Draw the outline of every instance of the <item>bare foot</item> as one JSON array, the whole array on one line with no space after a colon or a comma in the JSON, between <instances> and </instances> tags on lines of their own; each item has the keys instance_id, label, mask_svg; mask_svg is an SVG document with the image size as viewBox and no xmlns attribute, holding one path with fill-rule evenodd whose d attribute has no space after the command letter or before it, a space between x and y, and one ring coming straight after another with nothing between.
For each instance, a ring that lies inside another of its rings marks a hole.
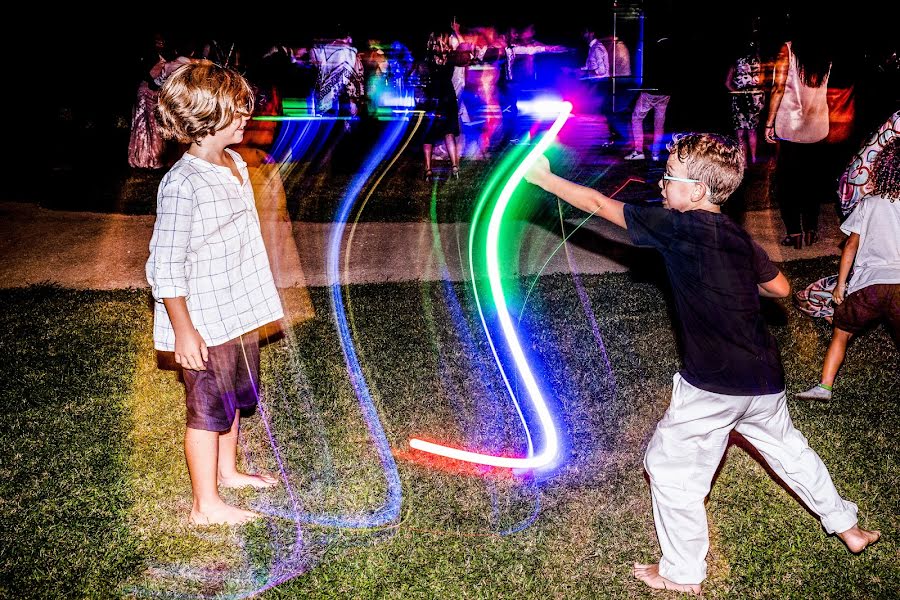
<instances>
[{"instance_id":1,"label":"bare foot","mask_svg":"<svg viewBox=\"0 0 900 600\"><path fill-rule=\"evenodd\" d=\"M235 474L227 477L221 476L218 477L218 486L226 488L236 488L252 486L257 489L262 489L272 487L278 484L278 478L266 473L254 474L248 474L237 472Z\"/></svg>"},{"instance_id":2,"label":"bare foot","mask_svg":"<svg viewBox=\"0 0 900 600\"><path fill-rule=\"evenodd\" d=\"M836 534L845 544L852 553L857 554L861 552L868 546L876 542L880 537L880 531L873 531L862 529L855 525L855 526L843 532Z\"/></svg>"},{"instance_id":3,"label":"bare foot","mask_svg":"<svg viewBox=\"0 0 900 600\"><path fill-rule=\"evenodd\" d=\"M633 576L643 582L651 588L655 589L676 591L696 595L701 595L701 588L700 584L678 584L667 579L659 574L659 564L643 564L635 563L633 569Z\"/></svg>"},{"instance_id":4,"label":"bare foot","mask_svg":"<svg viewBox=\"0 0 900 600\"><path fill-rule=\"evenodd\" d=\"M199 525L203 526L220 524L233 525L241 524L260 517L258 513L252 511L246 510L222 502L219 504L205 507L202 511L194 507L190 513L189 522L194 525Z\"/></svg>"}]
</instances>

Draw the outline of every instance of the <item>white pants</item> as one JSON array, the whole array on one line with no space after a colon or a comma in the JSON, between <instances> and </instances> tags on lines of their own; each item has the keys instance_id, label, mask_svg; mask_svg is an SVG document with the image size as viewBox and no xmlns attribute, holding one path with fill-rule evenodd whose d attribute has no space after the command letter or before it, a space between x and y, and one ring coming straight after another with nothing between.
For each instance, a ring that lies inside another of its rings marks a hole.
<instances>
[{"instance_id":1,"label":"white pants","mask_svg":"<svg viewBox=\"0 0 900 600\"><path fill-rule=\"evenodd\" d=\"M699 584L706 576L706 555L709 547L708 530L704 501L710 489L711 481L727 447L729 432L734 429L756 448L775 472L821 520L823 526L828 533L844 532L857 523L857 505L840 497L823 462L809 446L803 435L793 427L787 408L785 392L760 396L732 396L712 393L696 388L675 374L671 405L658 425L645 453L644 464L650 479L655 526L662 552L658 570L663 577L680 584Z\"/></svg>"}]
</instances>

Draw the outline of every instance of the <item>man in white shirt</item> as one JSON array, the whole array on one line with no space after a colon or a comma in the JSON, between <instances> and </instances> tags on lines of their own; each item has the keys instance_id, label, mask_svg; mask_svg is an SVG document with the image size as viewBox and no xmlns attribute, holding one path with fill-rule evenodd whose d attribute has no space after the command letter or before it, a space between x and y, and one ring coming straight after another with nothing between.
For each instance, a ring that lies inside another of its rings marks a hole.
<instances>
[{"instance_id":1,"label":"man in white shirt","mask_svg":"<svg viewBox=\"0 0 900 600\"><path fill-rule=\"evenodd\" d=\"M616 140L624 137L615 123L612 104L609 54L605 46L596 36L595 31L591 28L586 28L583 34L584 39L589 43L588 57L582 70L582 79L586 81L590 98L590 106L596 106L600 108L592 111L601 113L606 120L608 135L603 144L604 147L611 147Z\"/></svg>"},{"instance_id":2,"label":"man in white shirt","mask_svg":"<svg viewBox=\"0 0 900 600\"><path fill-rule=\"evenodd\" d=\"M582 68L584 80L598 80L604 78L609 77L609 59L607 50L596 36L594 31L589 28L584 30L583 37L589 44L588 56L585 64Z\"/></svg>"}]
</instances>

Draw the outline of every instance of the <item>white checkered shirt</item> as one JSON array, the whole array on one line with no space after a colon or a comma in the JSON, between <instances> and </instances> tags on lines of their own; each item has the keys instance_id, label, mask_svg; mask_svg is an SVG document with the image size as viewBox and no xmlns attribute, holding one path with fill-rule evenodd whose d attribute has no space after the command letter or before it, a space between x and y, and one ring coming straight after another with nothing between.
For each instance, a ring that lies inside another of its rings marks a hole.
<instances>
[{"instance_id":1,"label":"white checkered shirt","mask_svg":"<svg viewBox=\"0 0 900 600\"><path fill-rule=\"evenodd\" d=\"M145 272L155 300L154 343L157 350L174 350L175 334L162 299L184 296L194 325L208 346L218 345L282 317L284 312L274 282L260 230L260 225L246 164L237 153L226 149L235 161L243 181L242 186L227 167L218 166L186 153L163 178L158 191L157 216L150 244L150 255Z\"/></svg>"}]
</instances>

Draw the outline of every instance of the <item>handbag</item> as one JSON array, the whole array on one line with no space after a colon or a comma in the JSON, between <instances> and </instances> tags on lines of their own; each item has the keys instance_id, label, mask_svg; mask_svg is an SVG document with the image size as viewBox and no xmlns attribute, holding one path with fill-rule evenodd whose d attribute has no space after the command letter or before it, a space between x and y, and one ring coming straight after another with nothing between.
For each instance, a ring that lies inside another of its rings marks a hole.
<instances>
[{"instance_id":1,"label":"handbag","mask_svg":"<svg viewBox=\"0 0 900 600\"><path fill-rule=\"evenodd\" d=\"M777 110L774 125L776 137L787 141L799 143L815 143L827 138L829 131L829 112L827 100L828 81L830 72L826 74L819 87L815 88L805 85L799 75L796 59L788 41L790 62L783 96Z\"/></svg>"},{"instance_id":2,"label":"handbag","mask_svg":"<svg viewBox=\"0 0 900 600\"><path fill-rule=\"evenodd\" d=\"M802 312L814 318L821 318L830 317L834 315L833 295L838 279L838 275L834 274L817 280L804 289L796 292L793 299L796 307Z\"/></svg>"}]
</instances>

